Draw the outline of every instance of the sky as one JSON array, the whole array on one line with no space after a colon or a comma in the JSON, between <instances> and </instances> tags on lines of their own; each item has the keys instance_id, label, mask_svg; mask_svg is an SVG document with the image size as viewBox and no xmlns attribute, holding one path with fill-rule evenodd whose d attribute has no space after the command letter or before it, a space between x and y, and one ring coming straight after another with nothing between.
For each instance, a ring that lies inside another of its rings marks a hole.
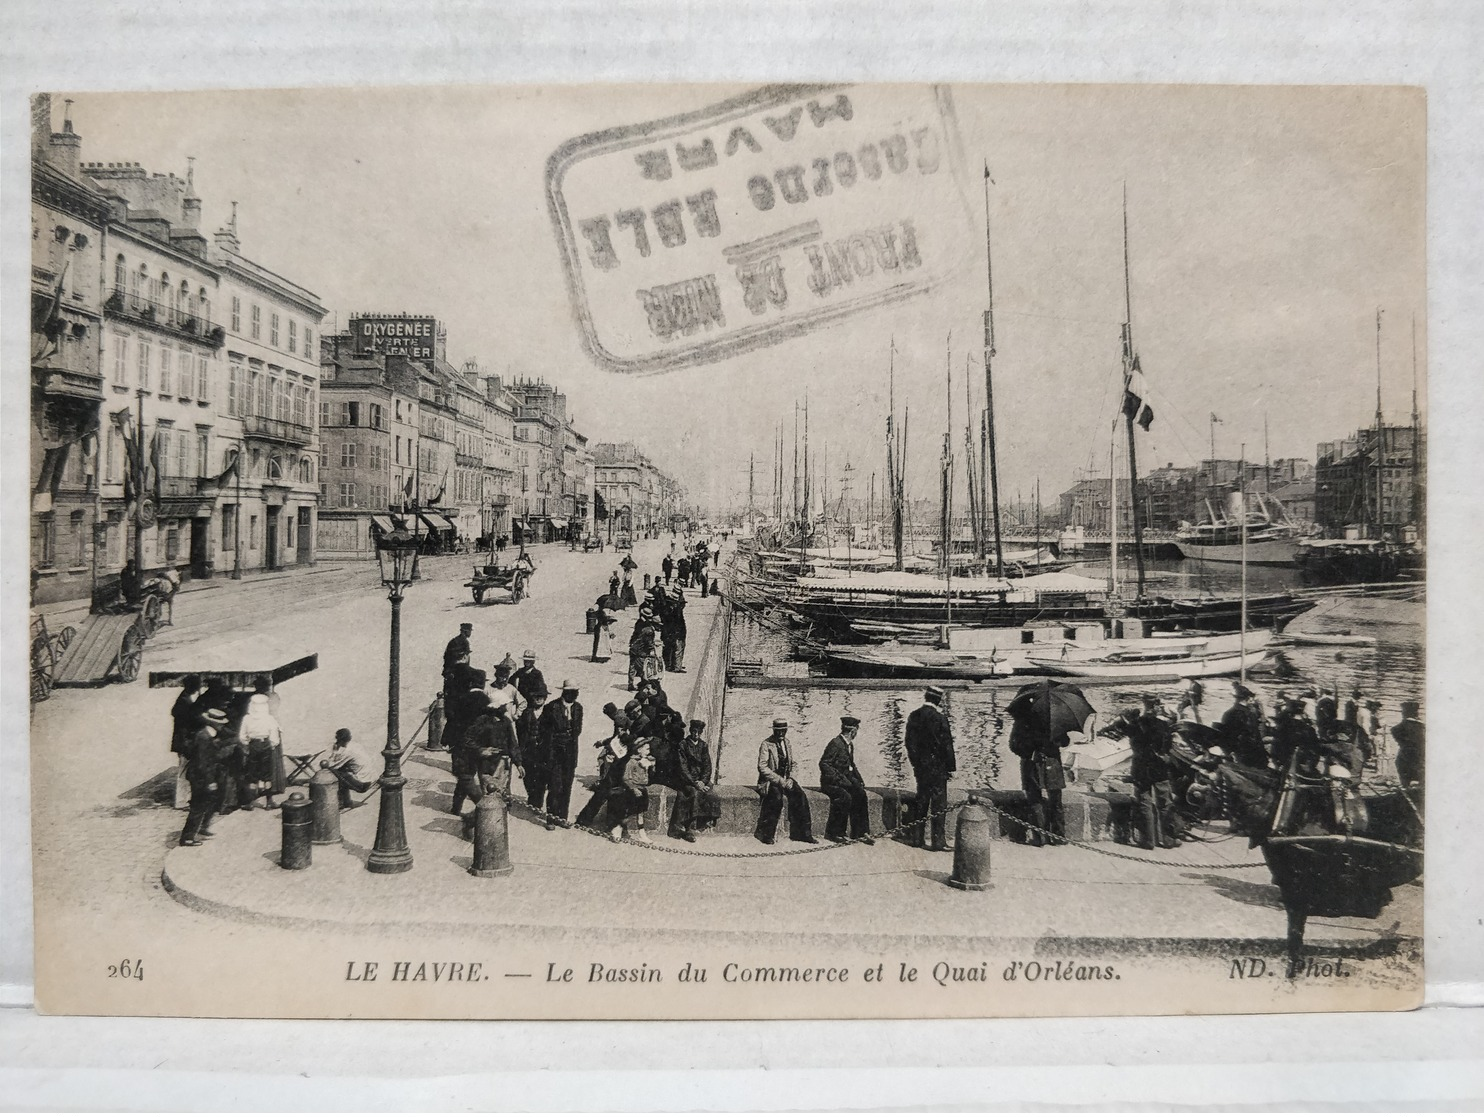
<instances>
[{"instance_id":1,"label":"sky","mask_svg":"<svg viewBox=\"0 0 1484 1117\"><path fill-rule=\"evenodd\" d=\"M1131 323L1157 418L1139 442L1140 469L1208 457L1214 413L1217 456L1263 458L1265 423L1269 456L1314 458L1317 445L1373 422L1376 387L1376 308L1384 310L1379 358L1387 421L1409 421L1413 380L1412 318L1425 415L1424 105L1419 92L1373 87L954 86L951 92L966 160L969 215L952 280L925 296L875 309L797 338L719 361L642 377L599 368L582 348L545 199L545 161L560 144L580 134L711 105L745 86L455 87L70 96L85 161L131 161L183 176L191 155L207 232L224 222L235 199L244 255L316 292L328 310L326 329L357 312L432 313L447 325L449 360L477 359L488 372L542 377L565 390L577 425L593 442L635 440L686 487L692 500L723 510L745 508L749 453L755 456L759 506L769 503L774 431L782 423L791 466L794 403L808 397L811 450L828 458L833 493L846 460L855 466L857 496L881 473L892 346L898 406L910 404L909 494L933 494L946 416L945 364L953 366L954 450L962 450L966 367L982 407L981 316L986 304L981 166L989 165L997 351L993 364L1002 500L1029 495L1039 479L1045 502L1090 470L1105 477L1120 375L1120 328L1124 315L1122 204L1127 189Z\"/></svg>"}]
</instances>

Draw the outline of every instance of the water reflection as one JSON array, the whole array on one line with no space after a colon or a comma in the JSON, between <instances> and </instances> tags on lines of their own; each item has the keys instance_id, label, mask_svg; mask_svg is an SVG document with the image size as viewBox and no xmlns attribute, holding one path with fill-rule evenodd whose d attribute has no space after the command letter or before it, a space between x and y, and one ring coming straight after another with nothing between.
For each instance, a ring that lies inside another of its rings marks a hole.
<instances>
[{"instance_id":1,"label":"water reflection","mask_svg":"<svg viewBox=\"0 0 1484 1117\"><path fill-rule=\"evenodd\" d=\"M922 684L904 679L883 689L860 687L731 687L726 698L722 771L727 782L752 782L757 750L775 716L784 716L790 721L790 735L806 784L817 778L817 760L845 714L862 719L855 750L857 763L868 785L911 787L912 779L903 741L907 716L922 702ZM1375 636L1375 646L1290 646L1247 680L1270 712L1280 691L1295 693L1310 685L1333 685L1342 705L1355 688L1380 701L1383 726L1400 721L1400 702L1424 697L1424 659L1422 607L1363 599L1323 604L1299 626L1316 631L1351 631ZM958 770L954 783L965 786L1018 786L1018 764L1008 748L1009 721L1004 712L1015 687L948 688L944 707L955 736ZM776 662L790 657L789 637L739 614L733 627L733 658ZM1180 683L1150 685L1087 686L1083 689L1103 725L1143 693L1158 693L1172 709L1184 688ZM1229 679L1206 679L1201 719L1214 722L1232 702ZM1274 590L1297 572L1263 571ZM1193 563L1166 564L1174 574Z\"/></svg>"}]
</instances>

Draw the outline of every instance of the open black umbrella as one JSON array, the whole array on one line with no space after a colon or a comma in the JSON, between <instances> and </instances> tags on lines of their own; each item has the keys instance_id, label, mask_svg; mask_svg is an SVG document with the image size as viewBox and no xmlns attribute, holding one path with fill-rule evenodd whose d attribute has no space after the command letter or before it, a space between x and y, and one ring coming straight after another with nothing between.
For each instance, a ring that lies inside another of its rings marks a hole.
<instances>
[{"instance_id":1,"label":"open black umbrella","mask_svg":"<svg viewBox=\"0 0 1484 1117\"><path fill-rule=\"evenodd\" d=\"M1015 723L1016 736L1021 736L1028 741L1065 745L1069 733L1080 731L1094 712L1081 690L1074 685L1045 680L1022 687L1007 707L1007 711Z\"/></svg>"}]
</instances>

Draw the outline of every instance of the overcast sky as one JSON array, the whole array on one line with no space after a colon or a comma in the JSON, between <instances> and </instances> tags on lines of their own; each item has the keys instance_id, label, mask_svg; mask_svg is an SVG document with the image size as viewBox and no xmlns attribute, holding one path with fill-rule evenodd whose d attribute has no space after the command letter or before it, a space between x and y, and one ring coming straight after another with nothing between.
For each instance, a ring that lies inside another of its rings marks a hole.
<instances>
[{"instance_id":1,"label":"overcast sky","mask_svg":"<svg viewBox=\"0 0 1484 1117\"><path fill-rule=\"evenodd\" d=\"M1127 183L1134 334L1158 416L1140 446L1140 466L1192 463L1209 453L1208 414L1218 414L1217 455L1261 459L1266 418L1272 457L1315 457L1315 445L1370 423L1375 404L1375 308L1383 307L1382 390L1388 419L1407 421L1412 385L1411 317L1417 316L1419 367L1425 390L1424 107L1420 93L1372 88L954 86L975 227L965 239L957 282L937 292L721 362L640 378L600 370L580 346L544 195L544 164L557 145L579 134L709 105L740 88L636 86L76 95L72 115L87 161L130 161L183 175L190 155L208 232L224 221L235 198L244 254L318 293L335 323L358 311L433 313L447 325L450 360L478 359L489 371L545 377L566 391L579 428L594 441L637 440L700 500L745 502L748 451L756 452L759 504L767 505L774 424L792 426L794 401L809 391L811 446L827 450L832 475L850 458L862 495L871 472L882 472L889 344L895 338L898 399L912 404L909 486L919 497L933 492L944 421L945 340L952 330L955 422L962 424L964 360L972 353L977 407L983 391L978 345L985 296L980 165L991 166L998 353L994 373L1004 499L1041 481L1047 502L1090 467L1106 475L1110 421L1116 407L1123 298L1120 192Z\"/></svg>"}]
</instances>

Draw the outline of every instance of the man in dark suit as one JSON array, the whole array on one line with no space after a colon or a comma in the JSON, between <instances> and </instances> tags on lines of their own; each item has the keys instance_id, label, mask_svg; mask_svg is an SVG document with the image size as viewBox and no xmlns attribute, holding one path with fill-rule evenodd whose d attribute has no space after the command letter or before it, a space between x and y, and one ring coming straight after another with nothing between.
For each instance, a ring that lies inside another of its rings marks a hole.
<instances>
[{"instance_id":1,"label":"man in dark suit","mask_svg":"<svg viewBox=\"0 0 1484 1117\"><path fill-rule=\"evenodd\" d=\"M931 814L931 843L926 844L929 836L926 826L909 831L916 844L935 851L947 850L946 832L947 782L957 768L950 725L941 709L943 690L930 686L925 692L925 703L909 715L905 731L905 746L916 782L916 793L911 818L918 823Z\"/></svg>"},{"instance_id":2,"label":"man in dark suit","mask_svg":"<svg viewBox=\"0 0 1484 1117\"><path fill-rule=\"evenodd\" d=\"M1097 735L1108 738L1127 738L1131 752L1130 776L1132 781L1141 837L1138 843L1144 849L1175 848L1182 828L1175 806L1171 780L1173 769L1170 753L1173 745L1173 721L1156 695L1146 693L1142 698L1142 709L1127 708Z\"/></svg>"},{"instance_id":3,"label":"man in dark suit","mask_svg":"<svg viewBox=\"0 0 1484 1117\"><path fill-rule=\"evenodd\" d=\"M523 655L523 665L511 675L511 681L523 699L528 703L532 701L535 694L539 692L544 696L549 693L542 673L536 665L536 653L528 648Z\"/></svg>"},{"instance_id":4,"label":"man in dark suit","mask_svg":"<svg viewBox=\"0 0 1484 1117\"><path fill-rule=\"evenodd\" d=\"M190 784L186 776L186 766L190 749L196 733L201 726L204 689L199 675L191 674L182 679L182 689L171 709L172 727L171 751L178 756L178 764L174 795L174 807L178 810L188 809Z\"/></svg>"},{"instance_id":5,"label":"man in dark suit","mask_svg":"<svg viewBox=\"0 0 1484 1117\"><path fill-rule=\"evenodd\" d=\"M1394 761L1397 777L1404 786L1423 786L1425 762L1425 725L1420 719L1420 706L1417 701L1409 700L1402 703L1402 721L1392 728L1391 734L1397 746Z\"/></svg>"},{"instance_id":6,"label":"man in dark suit","mask_svg":"<svg viewBox=\"0 0 1484 1117\"><path fill-rule=\"evenodd\" d=\"M579 741L583 725L583 709L578 700L578 687L570 680L564 680L559 700L546 706L541 715L539 729L544 758L549 766L545 810L548 816L547 829L554 829L556 819L567 826L572 785L578 760Z\"/></svg>"},{"instance_id":7,"label":"man in dark suit","mask_svg":"<svg viewBox=\"0 0 1484 1117\"><path fill-rule=\"evenodd\" d=\"M471 646L470 638L473 628L472 623L461 623L459 634L447 643L443 656L443 675L446 687L450 675L458 664L470 662Z\"/></svg>"},{"instance_id":8,"label":"man in dark suit","mask_svg":"<svg viewBox=\"0 0 1484 1117\"><path fill-rule=\"evenodd\" d=\"M712 789L712 764L708 744L701 736L706 722L699 720L690 720L688 733L674 749L667 783L677 792L668 831L670 837L694 842L699 831L716 822L720 816L720 800Z\"/></svg>"},{"instance_id":9,"label":"man in dark suit","mask_svg":"<svg viewBox=\"0 0 1484 1117\"><path fill-rule=\"evenodd\" d=\"M821 790L829 797L831 804L824 835L830 841L845 842L847 837L858 839L865 844L875 844L869 833L869 814L864 781L853 759L853 744L861 721L854 716L843 716L841 720L841 731L827 745L819 761Z\"/></svg>"},{"instance_id":10,"label":"man in dark suit","mask_svg":"<svg viewBox=\"0 0 1484 1117\"><path fill-rule=\"evenodd\" d=\"M812 835L812 818L805 793L794 777L795 763L787 739L788 722L782 718L773 721L771 736L762 743L759 754L757 791L761 797L760 813L754 836L763 844L773 844L779 819L786 801L789 811L790 839L816 845L817 841Z\"/></svg>"},{"instance_id":11,"label":"man in dark suit","mask_svg":"<svg viewBox=\"0 0 1484 1117\"><path fill-rule=\"evenodd\" d=\"M211 836L209 825L221 806L220 764L225 746L219 736L229 719L221 709L209 709L200 714L201 726L193 737L187 756L186 774L191 788L190 805L179 845L190 847L201 846L200 836Z\"/></svg>"}]
</instances>

